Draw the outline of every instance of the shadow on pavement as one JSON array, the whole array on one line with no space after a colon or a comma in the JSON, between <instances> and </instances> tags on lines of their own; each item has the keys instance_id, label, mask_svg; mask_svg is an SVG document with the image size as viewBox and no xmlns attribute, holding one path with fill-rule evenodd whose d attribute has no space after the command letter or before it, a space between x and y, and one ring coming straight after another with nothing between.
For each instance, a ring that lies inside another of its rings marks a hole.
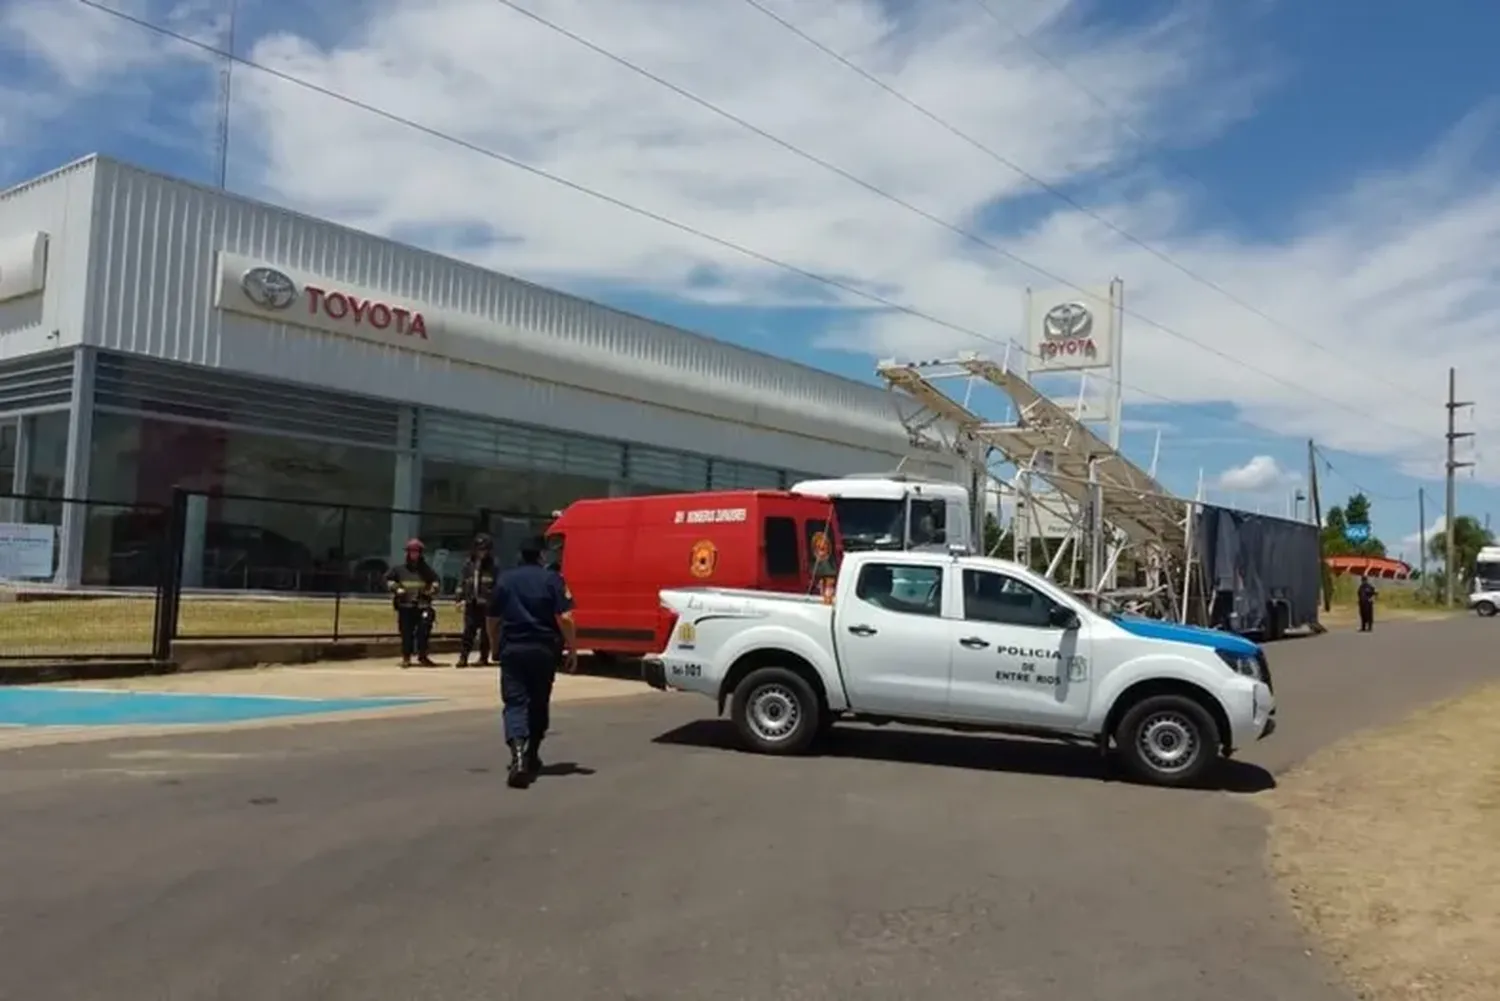
<instances>
[{"instance_id":1,"label":"shadow on pavement","mask_svg":"<svg viewBox=\"0 0 1500 1001\"><path fill-rule=\"evenodd\" d=\"M997 772L1075 778L1105 782L1122 780L1111 759L1101 755L1096 749L1040 740L907 729L837 727L816 744L812 756L892 762ZM698 720L654 737L653 743L732 751L742 750L732 724L725 720ZM1246 794L1263 792L1275 788L1275 779L1268 770L1246 762L1230 760L1211 772L1204 782L1190 788Z\"/></svg>"}]
</instances>

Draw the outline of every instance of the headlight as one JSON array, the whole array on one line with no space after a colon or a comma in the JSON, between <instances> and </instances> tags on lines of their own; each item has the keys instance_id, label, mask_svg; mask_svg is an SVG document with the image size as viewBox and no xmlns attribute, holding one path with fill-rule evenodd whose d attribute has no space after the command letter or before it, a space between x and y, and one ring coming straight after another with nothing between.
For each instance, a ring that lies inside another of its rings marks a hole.
<instances>
[{"instance_id":1,"label":"headlight","mask_svg":"<svg viewBox=\"0 0 1500 1001\"><path fill-rule=\"evenodd\" d=\"M1258 657L1252 654L1246 654L1222 650L1215 650L1221 660L1232 670L1239 674L1259 681L1263 679L1260 663Z\"/></svg>"}]
</instances>

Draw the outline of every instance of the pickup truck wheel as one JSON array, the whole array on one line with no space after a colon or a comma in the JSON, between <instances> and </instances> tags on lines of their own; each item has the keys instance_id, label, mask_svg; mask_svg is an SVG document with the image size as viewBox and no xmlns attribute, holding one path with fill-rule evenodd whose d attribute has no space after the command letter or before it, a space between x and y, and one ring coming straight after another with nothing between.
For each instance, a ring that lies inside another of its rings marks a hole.
<instances>
[{"instance_id":1,"label":"pickup truck wheel","mask_svg":"<svg viewBox=\"0 0 1500 1001\"><path fill-rule=\"evenodd\" d=\"M752 749L760 753L791 755L805 752L819 734L821 716L817 697L809 684L794 672L781 668L769 667L753 671L743 679L734 692L730 713L743 741Z\"/></svg>"},{"instance_id":2,"label":"pickup truck wheel","mask_svg":"<svg viewBox=\"0 0 1500 1001\"><path fill-rule=\"evenodd\" d=\"M1496 615L1497 607L1493 602L1487 600L1483 600L1475 604L1475 609L1478 615L1482 617L1491 617Z\"/></svg>"},{"instance_id":3,"label":"pickup truck wheel","mask_svg":"<svg viewBox=\"0 0 1500 1001\"><path fill-rule=\"evenodd\" d=\"M1221 741L1218 727L1210 714L1196 700L1180 695L1160 695L1144 699L1129 710L1121 721L1115 735L1117 750L1127 771L1138 780L1159 786L1182 786L1194 783L1217 762Z\"/></svg>"}]
</instances>

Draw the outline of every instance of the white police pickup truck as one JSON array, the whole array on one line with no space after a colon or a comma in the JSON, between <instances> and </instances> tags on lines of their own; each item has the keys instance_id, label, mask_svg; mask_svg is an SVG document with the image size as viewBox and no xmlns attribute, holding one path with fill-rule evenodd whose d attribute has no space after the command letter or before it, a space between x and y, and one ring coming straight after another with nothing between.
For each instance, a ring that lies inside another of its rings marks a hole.
<instances>
[{"instance_id":1,"label":"white police pickup truck","mask_svg":"<svg viewBox=\"0 0 1500 1001\"><path fill-rule=\"evenodd\" d=\"M836 719L1012 733L1092 742L1104 752L1113 748L1134 778L1161 785L1187 785L1237 748L1271 734L1275 724L1275 701L1265 656L1259 646L1237 635L1150 620L1103 615L1019 564L977 556L910 552L863 552L844 555L831 605L820 597L713 588L662 590L662 608L676 619L665 652L646 660L645 678L653 687L699 693L716 700L721 714L727 701L744 744L762 753L801 754Z\"/></svg>"}]
</instances>

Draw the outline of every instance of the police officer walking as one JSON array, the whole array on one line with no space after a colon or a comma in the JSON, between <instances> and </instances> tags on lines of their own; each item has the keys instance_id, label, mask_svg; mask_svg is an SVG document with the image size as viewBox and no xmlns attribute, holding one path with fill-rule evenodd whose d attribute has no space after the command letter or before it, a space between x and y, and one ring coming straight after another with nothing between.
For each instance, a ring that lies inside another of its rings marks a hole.
<instances>
[{"instance_id":1,"label":"police officer walking","mask_svg":"<svg viewBox=\"0 0 1500 1001\"><path fill-rule=\"evenodd\" d=\"M499 574L490 599L487 621L491 644L501 668L501 690L505 736L511 755L507 784L516 789L527 786L543 768L538 750L550 724L550 699L557 669L563 662L569 674L577 670L577 653L572 598L560 574L542 565L545 543L534 539L521 549L521 564Z\"/></svg>"},{"instance_id":2,"label":"police officer walking","mask_svg":"<svg viewBox=\"0 0 1500 1001\"><path fill-rule=\"evenodd\" d=\"M476 537L468 560L463 567L459 601L463 622L458 668L466 668L477 638L479 650L478 667L488 667L491 649L489 633L486 623L486 609L496 580L496 564L493 556L491 536L481 533Z\"/></svg>"},{"instance_id":3,"label":"police officer walking","mask_svg":"<svg viewBox=\"0 0 1500 1001\"><path fill-rule=\"evenodd\" d=\"M428 656L430 636L435 617L432 601L440 586L439 577L425 559L425 545L415 537L405 544L405 561L389 569L385 579L397 616L402 652L401 667L409 668L414 657L425 667L437 666Z\"/></svg>"},{"instance_id":4,"label":"police officer walking","mask_svg":"<svg viewBox=\"0 0 1500 1001\"><path fill-rule=\"evenodd\" d=\"M1374 615L1374 603L1377 592L1366 576L1362 575L1357 592L1357 600L1360 624L1360 631L1365 632L1373 631Z\"/></svg>"}]
</instances>

